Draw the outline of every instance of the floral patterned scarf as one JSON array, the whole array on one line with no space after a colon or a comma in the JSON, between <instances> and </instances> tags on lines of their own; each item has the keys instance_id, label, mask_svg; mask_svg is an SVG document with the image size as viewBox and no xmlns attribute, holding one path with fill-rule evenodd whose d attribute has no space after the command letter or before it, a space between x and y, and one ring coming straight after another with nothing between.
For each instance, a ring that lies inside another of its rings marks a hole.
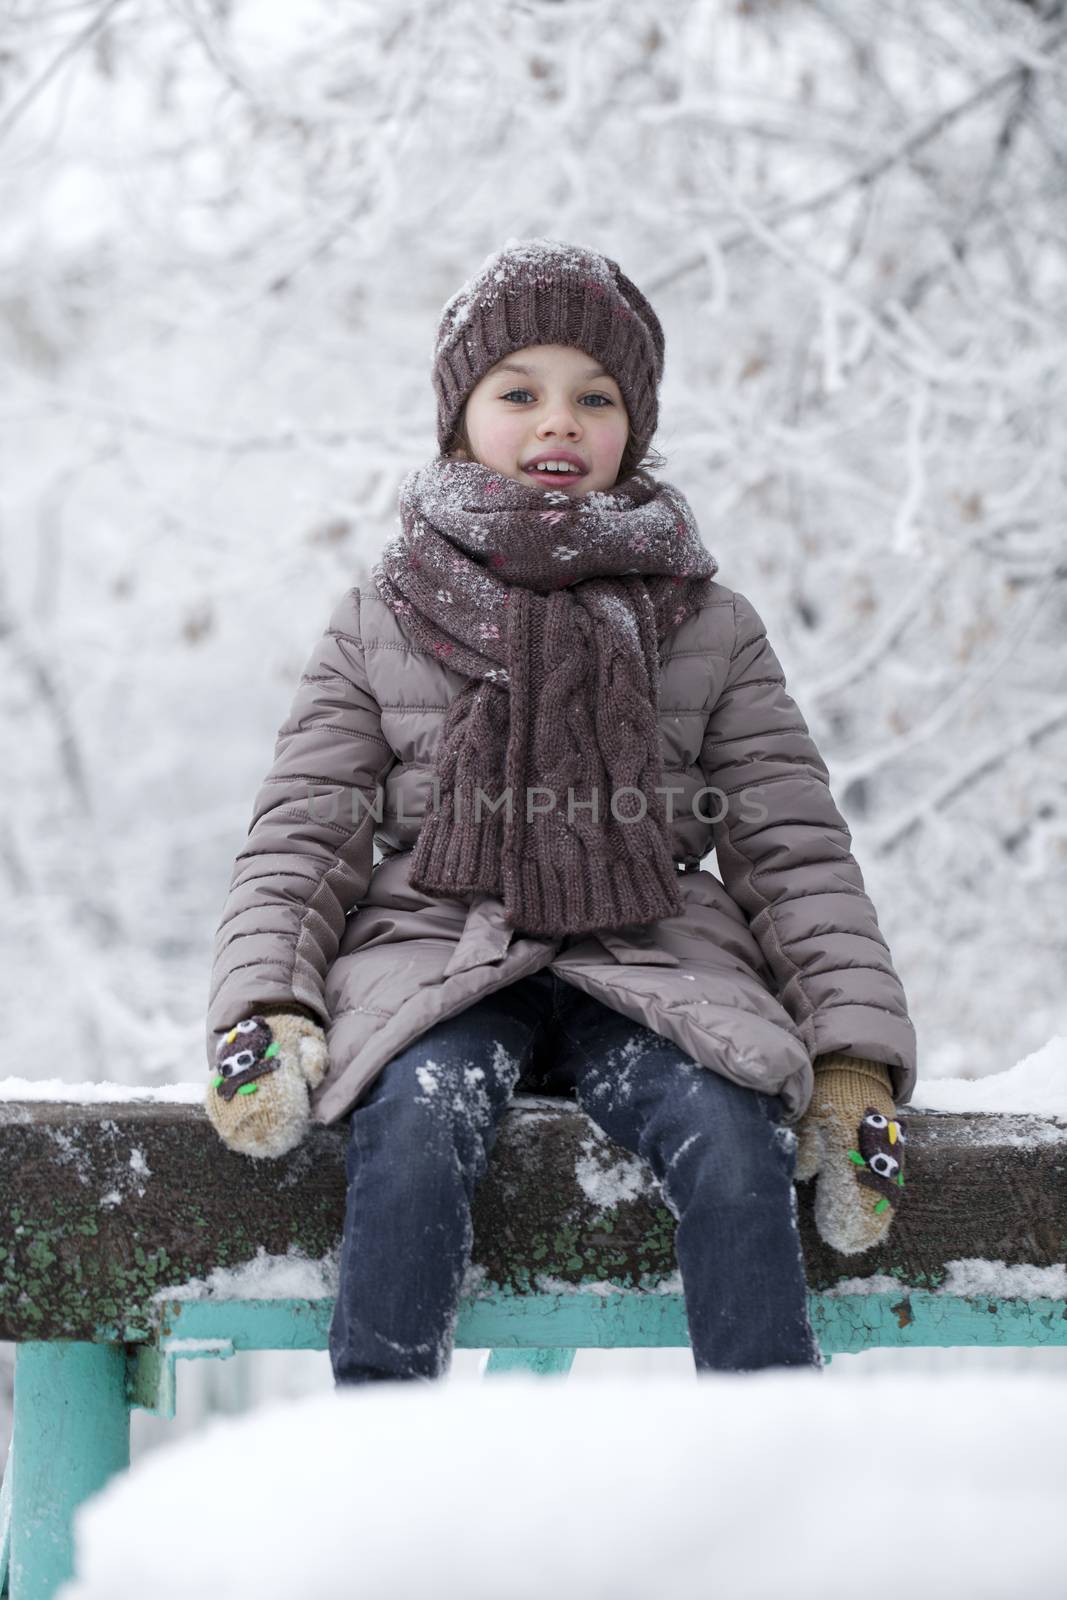
<instances>
[{"instance_id":1,"label":"floral patterned scarf","mask_svg":"<svg viewBox=\"0 0 1067 1600\"><path fill-rule=\"evenodd\" d=\"M638 473L605 491L573 497L561 488L525 486L481 464L438 457L405 477L399 492L401 530L386 547L372 577L409 641L469 680L451 701L435 754L435 800L415 844L409 881L419 892L464 898L487 892L502 899L508 924L532 935L554 937L650 923L683 910L662 793L663 772L658 733L659 641L707 601L717 562L702 544L688 501L674 486Z\"/></svg>"}]
</instances>

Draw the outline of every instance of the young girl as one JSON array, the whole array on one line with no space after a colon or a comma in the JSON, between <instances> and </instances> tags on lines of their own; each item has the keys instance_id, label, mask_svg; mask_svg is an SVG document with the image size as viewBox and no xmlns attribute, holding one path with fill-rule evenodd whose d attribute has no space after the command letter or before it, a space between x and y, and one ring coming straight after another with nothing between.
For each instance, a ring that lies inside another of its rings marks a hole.
<instances>
[{"instance_id":1,"label":"young girl","mask_svg":"<svg viewBox=\"0 0 1067 1600\"><path fill-rule=\"evenodd\" d=\"M817 751L753 605L720 583L685 496L641 467L655 430L665 339L653 307L613 261L590 249L535 238L509 241L444 307L434 358L439 454L400 486L400 527L366 586L342 597L306 668L256 805L217 935L208 1022L210 1117L231 1148L262 1158L292 1150L309 1125L349 1117L348 1196L330 1354L336 1383L440 1377L449 1367L462 1282L472 1250L471 1200L515 1088L567 1090L611 1138L650 1163L677 1223L676 1248L697 1371L822 1365L808 1316L792 1179L817 1175L816 1225L836 1250L862 1251L884 1236L903 1182L903 1134L894 1109L915 1083L915 1042L905 998ZM699 865L714 847L720 878Z\"/></svg>"}]
</instances>

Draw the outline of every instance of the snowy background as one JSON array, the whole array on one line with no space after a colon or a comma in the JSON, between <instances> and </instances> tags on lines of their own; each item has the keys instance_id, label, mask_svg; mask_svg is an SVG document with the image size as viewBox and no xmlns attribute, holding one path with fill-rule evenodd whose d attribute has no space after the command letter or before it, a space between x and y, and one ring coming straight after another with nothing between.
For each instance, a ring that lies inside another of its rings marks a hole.
<instances>
[{"instance_id":1,"label":"snowy background","mask_svg":"<svg viewBox=\"0 0 1067 1600\"><path fill-rule=\"evenodd\" d=\"M389 1L147 0L42 4L11 0L0 15L0 737L5 752L0 857L7 1074L157 1084L199 1076L212 938L253 802L305 659L339 594L365 577L394 525L398 482L435 450L430 352L440 306L507 236L541 234L596 246L616 258L656 305L668 337L658 445L728 583L758 606L821 751L912 1006L924 1078L997 1074L1067 1031L1065 880L1067 377L1067 22L1062 4L753 0L393 0ZM175 1436L203 1413L327 1384L326 1354L189 1364L176 1424L135 1416L135 1449ZM1063 1364L1057 1354L970 1351L838 1357L825 1382L858 1367ZM573 1379L692 1367L684 1352L580 1353ZM479 1352L457 1352L454 1381L478 1377Z\"/></svg>"}]
</instances>

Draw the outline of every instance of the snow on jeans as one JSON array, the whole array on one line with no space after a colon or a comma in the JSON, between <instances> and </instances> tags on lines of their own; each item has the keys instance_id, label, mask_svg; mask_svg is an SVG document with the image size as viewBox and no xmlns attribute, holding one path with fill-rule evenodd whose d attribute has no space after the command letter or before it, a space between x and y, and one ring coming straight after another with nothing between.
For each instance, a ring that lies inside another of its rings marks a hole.
<instances>
[{"instance_id":1,"label":"snow on jeans","mask_svg":"<svg viewBox=\"0 0 1067 1600\"><path fill-rule=\"evenodd\" d=\"M346 1164L348 1187L337 1299L328 1340L335 1385L393 1379L433 1379L449 1370L462 1284L473 1246L471 1203L516 1084L547 1093L573 1085L579 1105L611 1139L649 1162L677 1224L675 1243L696 1370L746 1371L779 1366L820 1367L821 1359L809 1320L792 1178L796 1157L796 1137L782 1124L782 1101L708 1071L668 1040L579 991L546 968L484 998L433 1027L386 1065L352 1113Z\"/></svg>"}]
</instances>

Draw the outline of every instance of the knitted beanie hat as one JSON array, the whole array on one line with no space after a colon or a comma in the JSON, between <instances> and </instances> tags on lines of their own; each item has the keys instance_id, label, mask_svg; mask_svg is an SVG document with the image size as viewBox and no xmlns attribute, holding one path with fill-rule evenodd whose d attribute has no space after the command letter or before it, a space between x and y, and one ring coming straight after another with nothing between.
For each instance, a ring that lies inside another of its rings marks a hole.
<instances>
[{"instance_id":1,"label":"knitted beanie hat","mask_svg":"<svg viewBox=\"0 0 1067 1600\"><path fill-rule=\"evenodd\" d=\"M542 238L509 238L502 249L489 256L475 275L445 304L437 332L432 379L438 403L437 438L442 454L452 447L455 426L466 397L486 373L507 354L534 344L559 344L578 347L596 359L617 382L624 398L638 461L654 435L658 414L657 391L664 365L664 337L661 324L647 299L614 261L591 249Z\"/></svg>"}]
</instances>

